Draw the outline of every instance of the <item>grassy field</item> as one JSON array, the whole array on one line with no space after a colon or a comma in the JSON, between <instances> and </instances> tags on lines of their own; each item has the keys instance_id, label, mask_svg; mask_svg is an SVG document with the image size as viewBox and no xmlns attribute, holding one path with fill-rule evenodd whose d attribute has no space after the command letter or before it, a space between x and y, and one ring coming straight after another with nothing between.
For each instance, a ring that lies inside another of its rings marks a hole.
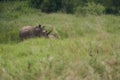
<instances>
[{"instance_id":1,"label":"grassy field","mask_svg":"<svg viewBox=\"0 0 120 80\"><path fill-rule=\"evenodd\" d=\"M0 9L1 13L0 14L0 80L120 80L120 25L120 16L108 15L95 16L91 15L85 17L76 15L59 13L55 13L47 14L43 13L42 14L40 10L33 9L28 7L28 5L22 3L25 3L23 2L19 3L19 2L12 3L8 2L10 3L0 3ZM29 39L22 42L19 40L19 36L18 36L20 28L26 25L36 26L37 24L45 25L47 30L53 28L53 33L57 33L60 37L60 39L49 39L41 38Z\"/></svg>"}]
</instances>

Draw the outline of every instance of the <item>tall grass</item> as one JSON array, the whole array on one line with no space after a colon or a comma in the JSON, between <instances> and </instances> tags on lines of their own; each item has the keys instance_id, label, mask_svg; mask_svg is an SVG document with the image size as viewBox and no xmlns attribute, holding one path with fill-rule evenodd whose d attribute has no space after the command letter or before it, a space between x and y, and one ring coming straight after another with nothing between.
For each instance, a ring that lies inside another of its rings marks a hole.
<instances>
[{"instance_id":1,"label":"tall grass","mask_svg":"<svg viewBox=\"0 0 120 80\"><path fill-rule=\"evenodd\" d=\"M11 45L5 44L7 45L1 45L0 49L0 55L1 59L0 66L0 71L1 79L10 80L17 80L21 79L26 80L63 80L73 79L76 80L82 80L86 79L95 80L118 80L120 79L119 70L120 72L119 66L120 68L120 59L119 50L120 52L119 46L120 44L118 39L116 37L116 41L114 38L113 40L109 38L109 40L107 39L97 40L97 36L92 39L85 37L86 38L66 39L62 40L46 39L32 39L17 44Z\"/></svg>"},{"instance_id":2,"label":"tall grass","mask_svg":"<svg viewBox=\"0 0 120 80\"><path fill-rule=\"evenodd\" d=\"M17 8L20 4L22 8L24 4L15 2L16 3L9 4L11 3L0 3L4 8L0 8L1 9L3 9L1 14L0 12L0 80L119 80L120 78L120 53L119 55L120 49L120 36L119 38L120 30L120 16L107 15L95 16L89 16L85 17L81 16L77 17L74 15L68 14L56 13L48 14L42 13L38 10L30 9L32 8L28 9L30 7L25 7L17 11L11 7ZM60 37L60 39L47 39L41 38L29 39L22 42L19 41L19 29L24 26L27 25L36 26L34 25L41 24L46 26L46 29L50 29L53 28L53 33L57 33ZM13 14L17 14L17 17L12 17L16 15ZM26 9L25 12L24 13L24 8ZM13 43L15 44L10 44Z\"/></svg>"}]
</instances>

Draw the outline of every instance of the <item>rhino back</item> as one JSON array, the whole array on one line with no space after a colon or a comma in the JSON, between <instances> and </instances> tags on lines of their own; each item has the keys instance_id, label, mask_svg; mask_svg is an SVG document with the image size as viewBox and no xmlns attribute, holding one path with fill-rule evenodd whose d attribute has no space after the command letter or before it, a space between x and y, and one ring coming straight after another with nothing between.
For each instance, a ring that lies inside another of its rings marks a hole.
<instances>
[{"instance_id":1,"label":"rhino back","mask_svg":"<svg viewBox=\"0 0 120 80\"><path fill-rule=\"evenodd\" d=\"M34 37L34 28L31 26L25 26L20 30L20 34L19 35L21 39L26 39L27 38Z\"/></svg>"}]
</instances>

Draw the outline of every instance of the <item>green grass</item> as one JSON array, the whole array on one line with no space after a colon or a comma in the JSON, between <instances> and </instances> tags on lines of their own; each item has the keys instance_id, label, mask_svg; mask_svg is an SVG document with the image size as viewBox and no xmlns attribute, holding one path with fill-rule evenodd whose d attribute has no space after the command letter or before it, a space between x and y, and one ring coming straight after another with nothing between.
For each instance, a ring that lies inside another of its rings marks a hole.
<instances>
[{"instance_id":1,"label":"green grass","mask_svg":"<svg viewBox=\"0 0 120 80\"><path fill-rule=\"evenodd\" d=\"M2 12L1 14L0 12L0 80L120 80L120 36L119 38L120 30L120 16L109 15L93 16L94 15L84 17L80 16L79 17L75 15L69 14L56 13L48 14L42 13L38 10L33 9L28 7L28 5L22 3L16 2L12 4L10 3L0 3L0 8ZM40 38L30 39L23 41L24 42L19 41L19 29L24 26L27 25L36 26L34 25L41 24L46 26L46 29L50 29L53 28L53 33L57 33L60 37L60 39L50 39ZM20 8L20 10L16 10L16 8Z\"/></svg>"}]
</instances>

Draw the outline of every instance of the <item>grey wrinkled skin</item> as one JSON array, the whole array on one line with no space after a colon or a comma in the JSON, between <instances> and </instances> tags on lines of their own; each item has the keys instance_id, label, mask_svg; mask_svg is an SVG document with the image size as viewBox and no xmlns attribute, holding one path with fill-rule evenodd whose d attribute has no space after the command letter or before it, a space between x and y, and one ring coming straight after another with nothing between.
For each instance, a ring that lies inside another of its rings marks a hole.
<instances>
[{"instance_id":1,"label":"grey wrinkled skin","mask_svg":"<svg viewBox=\"0 0 120 80\"><path fill-rule=\"evenodd\" d=\"M34 34L34 28L31 26L25 26L20 30L19 35L20 39L22 40L36 36Z\"/></svg>"}]
</instances>

